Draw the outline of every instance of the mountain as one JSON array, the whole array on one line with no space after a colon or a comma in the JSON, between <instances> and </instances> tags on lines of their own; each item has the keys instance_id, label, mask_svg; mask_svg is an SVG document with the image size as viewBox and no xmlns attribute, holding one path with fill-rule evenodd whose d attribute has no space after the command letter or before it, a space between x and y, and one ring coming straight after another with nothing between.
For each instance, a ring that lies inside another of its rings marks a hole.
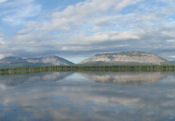
<instances>
[{"instance_id":1,"label":"mountain","mask_svg":"<svg viewBox=\"0 0 175 121\"><path fill-rule=\"evenodd\" d=\"M37 66L55 65L72 65L73 63L63 58L56 56L46 56L48 57L34 58L28 58L12 57L7 57L0 60L0 68L11 68L22 67Z\"/></svg>"},{"instance_id":2,"label":"mountain","mask_svg":"<svg viewBox=\"0 0 175 121\"><path fill-rule=\"evenodd\" d=\"M81 62L80 63L80 64L85 65L125 65L132 64L130 65L139 64L153 64L157 65L166 64L172 64L167 60L162 58L154 54L150 53L135 51L125 51L127 52L114 53L110 53L98 54L91 58L89 58Z\"/></svg>"}]
</instances>

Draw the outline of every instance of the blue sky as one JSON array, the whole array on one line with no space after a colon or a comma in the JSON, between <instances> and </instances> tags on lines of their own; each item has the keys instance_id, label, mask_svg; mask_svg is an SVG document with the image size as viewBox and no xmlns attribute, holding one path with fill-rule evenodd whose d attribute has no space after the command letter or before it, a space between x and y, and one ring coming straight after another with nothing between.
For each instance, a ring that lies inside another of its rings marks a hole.
<instances>
[{"instance_id":1,"label":"blue sky","mask_svg":"<svg viewBox=\"0 0 175 121\"><path fill-rule=\"evenodd\" d=\"M8 56L33 57L37 57L51 55L57 55L71 60L74 62L78 62L85 58L93 56L94 54L108 52L118 52L131 50L152 52L170 60L175 60L175 0L103 0L0 0L0 58Z\"/></svg>"}]
</instances>

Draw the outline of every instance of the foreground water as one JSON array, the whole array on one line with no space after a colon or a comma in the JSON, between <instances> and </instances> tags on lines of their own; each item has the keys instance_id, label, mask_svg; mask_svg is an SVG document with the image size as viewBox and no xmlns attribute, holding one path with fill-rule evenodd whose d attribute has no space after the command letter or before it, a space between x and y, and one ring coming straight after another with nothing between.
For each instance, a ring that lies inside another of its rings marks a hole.
<instances>
[{"instance_id":1,"label":"foreground water","mask_svg":"<svg viewBox=\"0 0 175 121\"><path fill-rule=\"evenodd\" d=\"M0 76L0 121L175 121L175 73L162 73L158 72L150 73L84 73L63 73L56 72L52 73L46 73L22 75Z\"/></svg>"}]
</instances>

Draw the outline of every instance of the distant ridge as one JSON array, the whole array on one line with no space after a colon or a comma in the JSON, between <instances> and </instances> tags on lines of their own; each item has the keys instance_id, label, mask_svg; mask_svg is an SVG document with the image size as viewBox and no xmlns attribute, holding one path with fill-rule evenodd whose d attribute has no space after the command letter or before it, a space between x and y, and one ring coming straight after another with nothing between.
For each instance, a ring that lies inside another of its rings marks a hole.
<instances>
[{"instance_id":1,"label":"distant ridge","mask_svg":"<svg viewBox=\"0 0 175 121\"><path fill-rule=\"evenodd\" d=\"M135 51L125 51L127 52L114 53L110 53L96 54L94 57L84 60L78 64L75 65L166 65L175 64L174 62L171 62L163 58L151 53ZM65 59L58 56L45 56L47 57L34 58L30 58L12 57L6 57L2 59L0 59L0 69L5 68L14 68L22 67L41 66L46 66L55 65L53 66L60 65L74 65L73 63Z\"/></svg>"},{"instance_id":2,"label":"distant ridge","mask_svg":"<svg viewBox=\"0 0 175 121\"><path fill-rule=\"evenodd\" d=\"M152 53L143 52L135 51L125 51L127 52L114 53L110 53L96 54L94 57L86 59L79 63L79 64L86 65L133 65L138 64L138 65L140 64L144 65L146 64L157 65L172 64L169 61Z\"/></svg>"},{"instance_id":3,"label":"distant ridge","mask_svg":"<svg viewBox=\"0 0 175 121\"><path fill-rule=\"evenodd\" d=\"M73 63L63 58L56 56L46 56L48 57L33 58L29 58L13 57L7 57L0 60L0 68L12 68L23 67L38 66L56 65L72 65Z\"/></svg>"}]
</instances>

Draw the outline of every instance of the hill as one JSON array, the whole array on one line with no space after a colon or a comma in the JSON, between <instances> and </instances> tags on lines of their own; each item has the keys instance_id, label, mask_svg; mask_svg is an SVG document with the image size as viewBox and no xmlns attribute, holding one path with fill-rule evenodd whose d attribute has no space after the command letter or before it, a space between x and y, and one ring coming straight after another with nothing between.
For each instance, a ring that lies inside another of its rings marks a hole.
<instances>
[{"instance_id":1,"label":"hill","mask_svg":"<svg viewBox=\"0 0 175 121\"><path fill-rule=\"evenodd\" d=\"M110 53L98 54L91 58L89 58L79 63L79 64L84 65L137 65L142 64L147 65L145 64L152 65L157 65L172 64L169 61L154 54L150 53L135 51L129 51L125 52L115 53Z\"/></svg>"}]
</instances>

